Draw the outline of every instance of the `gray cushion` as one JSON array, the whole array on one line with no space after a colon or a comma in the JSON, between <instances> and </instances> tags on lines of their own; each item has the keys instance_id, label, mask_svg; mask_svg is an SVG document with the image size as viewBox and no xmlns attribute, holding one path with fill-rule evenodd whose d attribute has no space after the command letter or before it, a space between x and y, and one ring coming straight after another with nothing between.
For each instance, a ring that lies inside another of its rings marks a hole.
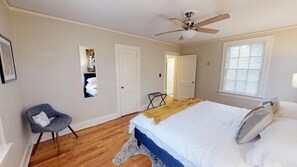
<instances>
[{"instance_id":1,"label":"gray cushion","mask_svg":"<svg viewBox=\"0 0 297 167\"><path fill-rule=\"evenodd\" d=\"M276 98L273 98L266 100L262 102L262 105L266 105L270 103L272 108L273 113L275 113L279 108L279 101L278 97L274 97Z\"/></svg>"},{"instance_id":2,"label":"gray cushion","mask_svg":"<svg viewBox=\"0 0 297 167\"><path fill-rule=\"evenodd\" d=\"M258 107L252 110L244 117L241 124L236 137L236 142L239 144L246 143L252 140L267 126L272 122L273 118L273 114L271 110L262 106L263 107Z\"/></svg>"}]
</instances>

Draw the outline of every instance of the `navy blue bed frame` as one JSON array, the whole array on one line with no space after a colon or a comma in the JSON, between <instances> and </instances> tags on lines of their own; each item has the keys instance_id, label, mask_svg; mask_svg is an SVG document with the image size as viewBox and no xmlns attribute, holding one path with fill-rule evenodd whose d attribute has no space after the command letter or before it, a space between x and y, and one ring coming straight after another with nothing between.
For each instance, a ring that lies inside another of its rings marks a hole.
<instances>
[{"instance_id":1,"label":"navy blue bed frame","mask_svg":"<svg viewBox=\"0 0 297 167\"><path fill-rule=\"evenodd\" d=\"M184 167L184 165L163 149L158 146L149 138L146 135L141 132L136 128L135 129L135 137L137 140L137 145L139 146L142 144L147 148L156 156L168 167Z\"/></svg>"}]
</instances>

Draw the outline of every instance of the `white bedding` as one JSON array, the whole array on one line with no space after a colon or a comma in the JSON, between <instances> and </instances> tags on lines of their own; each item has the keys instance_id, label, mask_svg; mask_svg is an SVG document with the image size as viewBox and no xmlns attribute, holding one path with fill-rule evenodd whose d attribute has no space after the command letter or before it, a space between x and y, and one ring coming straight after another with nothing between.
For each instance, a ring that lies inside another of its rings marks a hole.
<instances>
[{"instance_id":1,"label":"white bedding","mask_svg":"<svg viewBox=\"0 0 297 167\"><path fill-rule=\"evenodd\" d=\"M234 107L212 102L206 101L197 104L162 121L157 125L153 125L153 120L147 118L142 113L131 120L129 130L131 134L135 127L145 134L151 139L160 147L164 149L176 159L180 161L185 167L252 167L245 162L245 154L254 142L247 143L249 144L238 145L235 140L235 136L241 121L248 111L247 109Z\"/></svg>"},{"instance_id":2,"label":"white bedding","mask_svg":"<svg viewBox=\"0 0 297 167\"><path fill-rule=\"evenodd\" d=\"M93 96L97 96L97 81L96 77L91 77L93 78L90 78L86 81L88 82L86 86L85 85L86 91L86 92L92 95Z\"/></svg>"}]
</instances>

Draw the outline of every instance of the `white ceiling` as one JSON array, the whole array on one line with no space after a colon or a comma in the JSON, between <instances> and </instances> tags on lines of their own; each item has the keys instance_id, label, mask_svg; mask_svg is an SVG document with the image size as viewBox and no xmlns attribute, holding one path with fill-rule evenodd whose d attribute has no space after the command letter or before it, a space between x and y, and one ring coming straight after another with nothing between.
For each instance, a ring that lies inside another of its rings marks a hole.
<instances>
[{"instance_id":1,"label":"white ceiling","mask_svg":"<svg viewBox=\"0 0 297 167\"><path fill-rule=\"evenodd\" d=\"M295 25L297 25L297 0L182 0L92 0L7 0L10 5L17 8L26 9L32 11L90 24L101 27L128 33L154 39L177 44L187 44L225 37L277 28ZM214 35L210 34L198 33L194 38L178 41L181 32L155 37L154 34L180 28L167 20L172 16L183 20L182 12L189 9L194 9L199 12L194 18L199 21L224 13L229 13L232 18L206 26L204 27L211 28L220 29L219 33Z\"/></svg>"}]
</instances>

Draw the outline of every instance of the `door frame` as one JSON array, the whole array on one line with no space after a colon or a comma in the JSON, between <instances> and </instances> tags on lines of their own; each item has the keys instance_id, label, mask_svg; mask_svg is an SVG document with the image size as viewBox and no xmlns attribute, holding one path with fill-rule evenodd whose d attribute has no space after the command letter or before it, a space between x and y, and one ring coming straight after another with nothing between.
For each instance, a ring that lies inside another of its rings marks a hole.
<instances>
[{"instance_id":1,"label":"door frame","mask_svg":"<svg viewBox=\"0 0 297 167\"><path fill-rule=\"evenodd\" d=\"M181 53L173 52L165 51L164 62L164 92L166 92L167 76L167 64L166 66L167 60L167 56L173 56L175 60L174 73L174 84L173 97L175 100L176 96L176 92L177 76L177 58L180 54Z\"/></svg>"},{"instance_id":2,"label":"door frame","mask_svg":"<svg viewBox=\"0 0 297 167\"><path fill-rule=\"evenodd\" d=\"M141 63L140 65L141 56L140 47L125 45L119 44L115 44L115 56L116 74L116 81L117 99L117 113L120 118L122 116L121 103L121 93L120 74L119 54L118 50L121 49L132 49L137 51L137 56L138 54L137 61L137 91L137 105L138 111L140 108L140 77Z\"/></svg>"}]
</instances>

